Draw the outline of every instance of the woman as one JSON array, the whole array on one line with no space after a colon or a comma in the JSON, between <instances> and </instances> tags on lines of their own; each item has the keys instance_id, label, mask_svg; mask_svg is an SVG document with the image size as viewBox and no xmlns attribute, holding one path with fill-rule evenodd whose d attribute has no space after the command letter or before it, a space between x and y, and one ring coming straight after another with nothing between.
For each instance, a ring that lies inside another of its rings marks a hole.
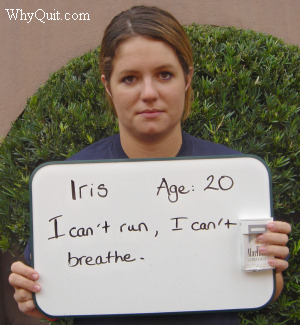
<instances>
[{"instance_id":1,"label":"woman","mask_svg":"<svg viewBox=\"0 0 300 325\"><path fill-rule=\"evenodd\" d=\"M224 146L192 137L181 130L181 122L188 117L191 103L192 92L191 85L193 71L192 50L186 35L177 20L168 13L158 8L139 6L124 12L115 17L107 28L102 42L100 59L101 79L105 87L108 97L119 123L120 134L102 140L86 148L69 159L74 160L166 157L187 156L228 155L238 153ZM138 317L110 317L74 319L74 324L206 324L238 324L238 317L236 313L213 313L207 314L146 316ZM276 270L276 299L283 288L282 272L289 266L285 259L288 254L287 242L290 225L283 222L272 222L268 225L269 231L256 239L263 244L260 249L263 254L274 256L269 262ZM35 307L32 298L32 293L42 290L38 284L39 275L36 271L20 262L12 264L12 273L9 280L15 291L15 298L21 311L35 317L46 318Z\"/></svg>"}]
</instances>

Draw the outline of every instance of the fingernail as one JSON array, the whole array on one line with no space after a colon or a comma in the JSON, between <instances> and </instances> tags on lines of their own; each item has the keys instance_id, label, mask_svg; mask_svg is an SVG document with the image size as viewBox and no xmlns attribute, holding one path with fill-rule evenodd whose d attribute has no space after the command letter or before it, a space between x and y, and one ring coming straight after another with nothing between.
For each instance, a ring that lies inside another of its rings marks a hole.
<instances>
[{"instance_id":1,"label":"fingernail","mask_svg":"<svg viewBox=\"0 0 300 325\"><path fill-rule=\"evenodd\" d=\"M275 261L272 259L271 259L268 261L271 266L275 266Z\"/></svg>"},{"instance_id":2,"label":"fingernail","mask_svg":"<svg viewBox=\"0 0 300 325\"><path fill-rule=\"evenodd\" d=\"M38 274L34 273L32 275L32 279L35 280L39 279L38 278Z\"/></svg>"},{"instance_id":3,"label":"fingernail","mask_svg":"<svg viewBox=\"0 0 300 325\"><path fill-rule=\"evenodd\" d=\"M269 223L267 227L268 227L269 230L273 230L275 228L275 224L272 222L270 223Z\"/></svg>"},{"instance_id":4,"label":"fingernail","mask_svg":"<svg viewBox=\"0 0 300 325\"><path fill-rule=\"evenodd\" d=\"M262 242L263 240L263 235L258 235L256 238L257 243L258 242Z\"/></svg>"},{"instance_id":5,"label":"fingernail","mask_svg":"<svg viewBox=\"0 0 300 325\"><path fill-rule=\"evenodd\" d=\"M40 286L36 284L35 284L33 288L34 290L34 292L39 292L40 290Z\"/></svg>"},{"instance_id":6,"label":"fingernail","mask_svg":"<svg viewBox=\"0 0 300 325\"><path fill-rule=\"evenodd\" d=\"M266 252L266 247L264 246L260 246L259 248L259 252L263 254L267 253Z\"/></svg>"}]
</instances>

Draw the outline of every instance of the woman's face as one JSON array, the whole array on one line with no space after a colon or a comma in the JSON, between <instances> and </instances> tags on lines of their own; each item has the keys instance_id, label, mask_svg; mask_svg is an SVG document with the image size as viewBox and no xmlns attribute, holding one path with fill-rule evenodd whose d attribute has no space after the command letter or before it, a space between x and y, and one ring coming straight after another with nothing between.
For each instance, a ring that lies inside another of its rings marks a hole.
<instances>
[{"instance_id":1,"label":"woman's face","mask_svg":"<svg viewBox=\"0 0 300 325\"><path fill-rule=\"evenodd\" d=\"M140 36L129 38L118 47L113 63L111 78L109 84L105 81L105 76L102 76L102 80L113 102L118 119L121 137L132 137L144 140L158 139L162 136L176 134L173 132L181 132L181 119L184 108L185 93L191 81L192 70L188 76L185 76L183 70L175 52L167 43L160 41L147 38Z\"/></svg>"}]
</instances>

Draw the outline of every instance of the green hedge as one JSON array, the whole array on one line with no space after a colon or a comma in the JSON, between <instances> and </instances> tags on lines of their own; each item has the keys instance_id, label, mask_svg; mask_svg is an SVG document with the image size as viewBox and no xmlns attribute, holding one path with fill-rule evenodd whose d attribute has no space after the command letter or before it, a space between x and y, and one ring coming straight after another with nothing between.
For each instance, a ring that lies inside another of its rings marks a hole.
<instances>
[{"instance_id":1,"label":"green hedge","mask_svg":"<svg viewBox=\"0 0 300 325\"><path fill-rule=\"evenodd\" d=\"M300 200L300 119L299 115L300 105L299 91L300 83L300 49L295 46L288 46L276 38L249 31L227 28L192 25L186 28L194 49L195 71L193 86L195 99L191 116L184 124L184 129L193 135L224 144L245 153L255 154L263 158L268 164L272 173L274 204L274 212L280 219L295 223L289 244L291 249L290 268L285 274L286 285L284 292L276 303L261 311L241 314L242 324L300 324L300 314L299 252L300 244L299 212ZM96 50L70 61L65 67L51 75L49 79L27 102L24 112L13 125L9 133L0 146L0 247L2 251L22 251L29 235L29 177L34 168L45 161L63 160L87 145L117 132L118 127L105 102L104 88L101 84L98 68L98 48Z\"/></svg>"}]
</instances>

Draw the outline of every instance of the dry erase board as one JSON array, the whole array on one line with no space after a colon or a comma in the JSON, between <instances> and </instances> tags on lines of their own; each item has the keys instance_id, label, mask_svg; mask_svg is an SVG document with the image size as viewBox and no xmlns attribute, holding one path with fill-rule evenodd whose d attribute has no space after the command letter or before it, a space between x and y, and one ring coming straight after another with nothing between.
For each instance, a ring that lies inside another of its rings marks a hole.
<instances>
[{"instance_id":1,"label":"dry erase board","mask_svg":"<svg viewBox=\"0 0 300 325\"><path fill-rule=\"evenodd\" d=\"M273 269L257 272L243 272L241 265L241 235L239 229L239 219L269 219L272 215L270 176L266 165L255 156L240 156L205 158L184 158L145 160L63 162L45 164L36 169L31 178L31 203L32 247L33 266L39 272L42 291L34 296L39 309L48 315L63 316L163 313L250 309L263 307L271 300L274 292L274 278Z\"/></svg>"}]
</instances>

